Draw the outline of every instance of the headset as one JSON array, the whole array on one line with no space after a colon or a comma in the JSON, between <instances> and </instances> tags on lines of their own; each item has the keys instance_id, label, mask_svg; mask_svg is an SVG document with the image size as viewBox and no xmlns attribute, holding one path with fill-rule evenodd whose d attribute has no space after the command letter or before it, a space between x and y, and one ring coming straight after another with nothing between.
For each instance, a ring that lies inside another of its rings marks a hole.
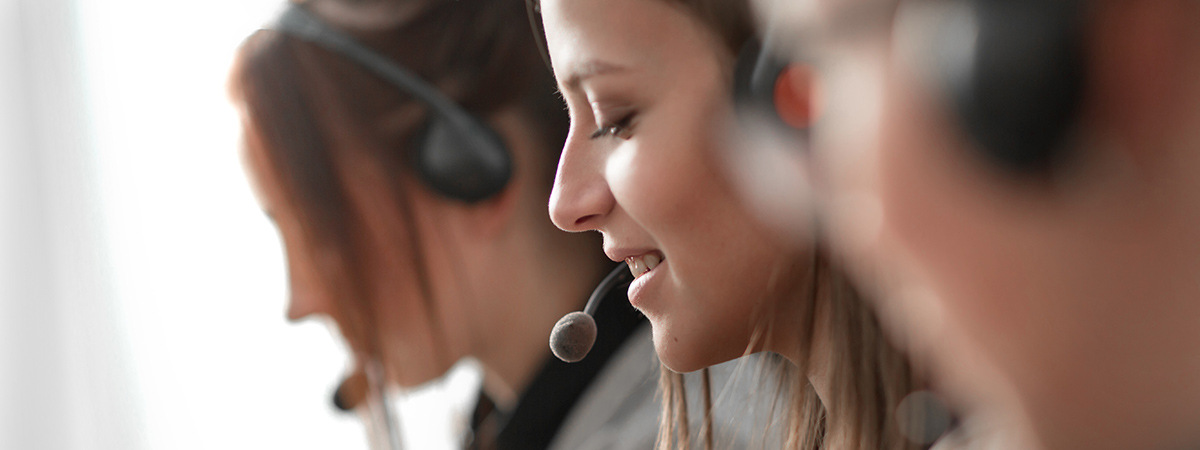
<instances>
[{"instance_id":1,"label":"headset","mask_svg":"<svg viewBox=\"0 0 1200 450\"><path fill-rule=\"evenodd\" d=\"M797 64L782 56L782 52L777 51L771 40L772 34L766 33L767 39L752 39L744 44L735 61L733 88L734 104L739 122L766 125L765 130L787 139L805 141L815 116L811 98L793 90L793 86L786 79L796 71L809 70L807 65Z\"/></svg>"},{"instance_id":2,"label":"headset","mask_svg":"<svg viewBox=\"0 0 1200 450\"><path fill-rule=\"evenodd\" d=\"M432 113L427 123L415 137L411 159L412 165L424 183L437 193L448 198L470 203L480 202L498 194L507 186L512 174L511 154L498 133L477 117L471 114L418 76L358 42L348 35L323 22L299 4L288 5L270 28L317 45L343 56L369 70L384 80L409 94L428 107Z\"/></svg>"},{"instance_id":3,"label":"headset","mask_svg":"<svg viewBox=\"0 0 1200 450\"><path fill-rule=\"evenodd\" d=\"M932 59L928 68L933 80L952 109L963 130L975 142L985 158L1005 169L1020 174L1041 173L1051 169L1064 158L1064 141L1074 127L1082 101L1085 80L1083 2L1079 0L963 0L947 2L913 2L911 6L902 3L900 15L923 13L935 18L927 39L915 44Z\"/></svg>"},{"instance_id":4,"label":"headset","mask_svg":"<svg viewBox=\"0 0 1200 450\"><path fill-rule=\"evenodd\" d=\"M1077 119L1085 85L1083 41L1083 2L1079 0L928 0L924 1L899 1L898 21L917 16L934 19L921 21L920 39L913 43L915 50L931 58L923 67L965 133L989 162L1014 174L1042 174L1064 158L1064 144ZM782 92L780 79L789 63L765 46L757 49L751 45L740 56L735 89L740 103L780 122Z\"/></svg>"}]
</instances>

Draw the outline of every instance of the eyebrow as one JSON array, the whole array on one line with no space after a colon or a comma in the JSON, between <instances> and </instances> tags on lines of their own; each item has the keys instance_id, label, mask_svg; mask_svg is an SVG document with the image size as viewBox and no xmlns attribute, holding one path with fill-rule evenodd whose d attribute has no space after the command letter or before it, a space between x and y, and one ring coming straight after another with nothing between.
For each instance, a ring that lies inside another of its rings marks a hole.
<instances>
[{"instance_id":1,"label":"eyebrow","mask_svg":"<svg viewBox=\"0 0 1200 450\"><path fill-rule=\"evenodd\" d=\"M599 60L589 60L576 65L569 71L565 80L562 84L564 88L572 90L578 90L583 81L596 76L625 72L630 70L626 67Z\"/></svg>"}]
</instances>

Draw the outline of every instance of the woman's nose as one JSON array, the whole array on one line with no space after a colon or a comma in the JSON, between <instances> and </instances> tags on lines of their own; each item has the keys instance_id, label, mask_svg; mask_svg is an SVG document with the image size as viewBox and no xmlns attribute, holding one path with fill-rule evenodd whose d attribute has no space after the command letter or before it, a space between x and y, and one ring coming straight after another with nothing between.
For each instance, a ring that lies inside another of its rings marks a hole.
<instances>
[{"instance_id":1,"label":"woman's nose","mask_svg":"<svg viewBox=\"0 0 1200 450\"><path fill-rule=\"evenodd\" d=\"M583 145L573 144L575 140L569 137L562 153L549 202L550 215L553 222L560 229L570 232L578 232L598 229L605 218L615 206L615 200L603 173L605 152L589 152Z\"/></svg>"},{"instance_id":2,"label":"woman's nose","mask_svg":"<svg viewBox=\"0 0 1200 450\"><path fill-rule=\"evenodd\" d=\"M290 286L291 293L287 310L287 319L290 321L299 321L311 315L321 313L323 309L319 306L321 302L311 290L306 290L298 287L296 283L292 282Z\"/></svg>"}]
</instances>

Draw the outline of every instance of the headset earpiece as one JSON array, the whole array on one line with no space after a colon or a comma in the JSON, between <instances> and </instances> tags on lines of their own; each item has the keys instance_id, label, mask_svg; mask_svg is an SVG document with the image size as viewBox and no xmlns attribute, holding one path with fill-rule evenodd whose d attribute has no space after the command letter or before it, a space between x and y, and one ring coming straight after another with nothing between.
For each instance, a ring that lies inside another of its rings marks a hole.
<instances>
[{"instance_id":1,"label":"headset earpiece","mask_svg":"<svg viewBox=\"0 0 1200 450\"><path fill-rule=\"evenodd\" d=\"M476 202L492 197L504 189L511 175L511 164L508 152L499 136L490 128L476 120L472 120L473 124L455 126L435 116L413 140L412 164L425 184L442 195L470 203Z\"/></svg>"},{"instance_id":2,"label":"headset earpiece","mask_svg":"<svg viewBox=\"0 0 1200 450\"><path fill-rule=\"evenodd\" d=\"M771 54L758 40L752 40L745 44L738 54L734 69L734 85L733 89L735 104L740 118L746 120L767 121L770 127L777 130L793 130L786 117L781 115L776 105L781 77L787 67L787 63Z\"/></svg>"},{"instance_id":3,"label":"headset earpiece","mask_svg":"<svg viewBox=\"0 0 1200 450\"><path fill-rule=\"evenodd\" d=\"M283 11L272 28L323 47L357 63L427 106L430 112L429 124L413 143L412 160L414 169L427 186L443 196L467 202L476 202L495 196L503 190L511 177L512 167L510 153L498 133L421 78L323 22L305 9L302 5L292 3Z\"/></svg>"},{"instance_id":4,"label":"headset earpiece","mask_svg":"<svg viewBox=\"0 0 1200 450\"><path fill-rule=\"evenodd\" d=\"M941 3L936 29L927 35L928 42L918 48L932 58L929 68L952 106L964 130L992 162L1021 173L1037 173L1048 169L1063 157L1064 140L1075 122L1083 93L1084 73L1081 3L1075 0L963 0L959 2Z\"/></svg>"},{"instance_id":5,"label":"headset earpiece","mask_svg":"<svg viewBox=\"0 0 1200 450\"><path fill-rule=\"evenodd\" d=\"M735 105L742 120L766 121L770 128L785 136L802 137L809 130L816 118L816 111L813 97L814 75L809 66L790 62L780 57L757 40L752 40L743 46L735 63L734 82Z\"/></svg>"}]
</instances>

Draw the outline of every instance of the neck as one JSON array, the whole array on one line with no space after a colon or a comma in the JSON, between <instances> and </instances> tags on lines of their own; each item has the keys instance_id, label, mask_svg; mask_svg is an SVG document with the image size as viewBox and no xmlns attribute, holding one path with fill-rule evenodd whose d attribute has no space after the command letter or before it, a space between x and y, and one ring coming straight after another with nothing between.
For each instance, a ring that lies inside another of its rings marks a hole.
<instances>
[{"instance_id":1,"label":"neck","mask_svg":"<svg viewBox=\"0 0 1200 450\"><path fill-rule=\"evenodd\" d=\"M829 398L829 386L831 349L829 341L831 321L829 302L828 286L817 286L816 298L810 298L809 293L813 282L821 283L821 274L816 272L817 280L792 276L802 270L807 271L814 262L808 257L796 257L797 263L783 267L783 275L778 279L800 279L804 281L782 285L774 305L768 312L771 321L768 326L769 334L764 338L762 350L778 353L803 370L824 404ZM812 330L803 325L812 314Z\"/></svg>"},{"instance_id":2,"label":"neck","mask_svg":"<svg viewBox=\"0 0 1200 450\"><path fill-rule=\"evenodd\" d=\"M815 299L809 299L807 295L800 297L792 297L784 302L775 314L771 328L774 332L768 338L765 350L776 352L804 371L804 375L812 386L818 398L825 407L829 408L832 394L832 366L833 352L830 340L832 321L829 309L829 298L825 286L821 286ZM806 335L810 330L802 326L797 326L797 317L803 317L804 302L815 301L810 313L813 314L811 335ZM826 439L826 445L839 449L837 434L831 432ZM800 289L809 289L809 285L805 283L795 288Z\"/></svg>"}]
</instances>

